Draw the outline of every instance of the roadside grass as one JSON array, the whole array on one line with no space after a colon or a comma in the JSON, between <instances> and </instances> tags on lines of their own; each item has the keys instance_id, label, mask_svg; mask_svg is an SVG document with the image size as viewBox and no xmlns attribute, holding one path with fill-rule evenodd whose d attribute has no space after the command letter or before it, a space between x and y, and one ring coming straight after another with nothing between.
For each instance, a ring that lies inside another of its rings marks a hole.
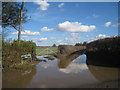
<instances>
[{"instance_id":1,"label":"roadside grass","mask_svg":"<svg viewBox=\"0 0 120 90\"><path fill-rule=\"evenodd\" d=\"M51 54L56 54L58 51L58 47L46 47L44 48L40 47L36 47L36 55L38 56Z\"/></svg>"},{"instance_id":2,"label":"roadside grass","mask_svg":"<svg viewBox=\"0 0 120 90\"><path fill-rule=\"evenodd\" d=\"M30 62L28 61L24 61L23 64L19 63L15 63L13 64L9 67L3 68L4 69L1 71L6 72L13 70L27 70L25 69L36 67L34 66L40 62L34 61Z\"/></svg>"},{"instance_id":3,"label":"roadside grass","mask_svg":"<svg viewBox=\"0 0 120 90\"><path fill-rule=\"evenodd\" d=\"M24 69L29 68L34 66L39 62L34 61L30 63L31 62L26 61L25 60L23 64L19 63L18 64L14 64L12 67L16 69Z\"/></svg>"}]
</instances>

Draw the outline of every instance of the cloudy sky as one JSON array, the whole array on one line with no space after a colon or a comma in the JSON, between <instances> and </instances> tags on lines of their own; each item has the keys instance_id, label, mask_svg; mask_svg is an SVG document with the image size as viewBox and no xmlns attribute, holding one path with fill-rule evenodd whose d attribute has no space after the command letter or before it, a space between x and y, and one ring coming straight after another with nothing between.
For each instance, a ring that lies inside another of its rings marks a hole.
<instances>
[{"instance_id":1,"label":"cloudy sky","mask_svg":"<svg viewBox=\"0 0 120 90\"><path fill-rule=\"evenodd\" d=\"M41 45L41 46L45 45L46 46L55 44L59 45L60 44L75 44L76 42L80 42L96 40L96 39L108 37L118 35L118 28L117 28L119 24L117 23L118 21L118 7L117 2L72 2L48 2L43 1L39 2L26 2L24 7L28 9L27 15L30 16L31 16L31 20L24 24L23 25L22 37L20 37L24 40L32 40L38 44L36 45ZM10 30L12 31L11 34L9 36L10 38L17 39L17 32L13 29Z\"/></svg>"}]
</instances>

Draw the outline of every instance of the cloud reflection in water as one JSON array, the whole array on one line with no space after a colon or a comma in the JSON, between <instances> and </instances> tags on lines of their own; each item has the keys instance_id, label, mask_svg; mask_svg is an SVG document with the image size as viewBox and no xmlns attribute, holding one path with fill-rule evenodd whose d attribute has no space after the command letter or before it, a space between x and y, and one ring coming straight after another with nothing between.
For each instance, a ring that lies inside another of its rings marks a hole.
<instances>
[{"instance_id":1,"label":"cloud reflection in water","mask_svg":"<svg viewBox=\"0 0 120 90\"><path fill-rule=\"evenodd\" d=\"M87 66L86 64L73 63L71 63L68 67L63 69L64 68L60 69L58 69L62 72L63 72L67 74L72 73L78 73L83 71L89 68Z\"/></svg>"}]
</instances>

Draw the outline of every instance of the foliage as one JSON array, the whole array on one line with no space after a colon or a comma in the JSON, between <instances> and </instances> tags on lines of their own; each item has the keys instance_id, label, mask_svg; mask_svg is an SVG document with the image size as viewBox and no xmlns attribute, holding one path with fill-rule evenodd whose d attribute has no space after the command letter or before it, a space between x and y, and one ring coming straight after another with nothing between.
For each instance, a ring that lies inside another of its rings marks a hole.
<instances>
[{"instance_id":1,"label":"foliage","mask_svg":"<svg viewBox=\"0 0 120 90\"><path fill-rule=\"evenodd\" d=\"M118 36L114 37L111 37L97 40L93 42L88 43L87 45L87 49L90 51L98 51L103 50L106 51L104 50L109 51L115 52L120 51L120 46L119 48L120 44L120 37Z\"/></svg>"},{"instance_id":2,"label":"foliage","mask_svg":"<svg viewBox=\"0 0 120 90\"><path fill-rule=\"evenodd\" d=\"M75 46L86 46L87 44L87 42L82 42L84 43L76 43Z\"/></svg>"},{"instance_id":3,"label":"foliage","mask_svg":"<svg viewBox=\"0 0 120 90\"><path fill-rule=\"evenodd\" d=\"M3 61L2 64L3 62L3 67L11 67L9 66L16 63L20 63L21 62L20 58L21 60L20 56L24 54L31 54L33 50L34 53L36 50L36 44L34 42L30 41L22 41L22 39L20 45L19 42L16 40L13 41L12 42L10 41L2 41L2 47L3 45L2 52L2 57Z\"/></svg>"},{"instance_id":4,"label":"foliage","mask_svg":"<svg viewBox=\"0 0 120 90\"><path fill-rule=\"evenodd\" d=\"M16 2L2 2L2 26L3 28L8 27L12 27L17 30L18 30L18 28L20 21L20 8L21 10L20 6L21 7L20 3ZM23 16L22 20L24 20L21 22L25 23L27 20L27 16L26 15L27 9L23 9Z\"/></svg>"},{"instance_id":5,"label":"foliage","mask_svg":"<svg viewBox=\"0 0 120 90\"><path fill-rule=\"evenodd\" d=\"M56 47L56 44L53 44L53 47Z\"/></svg>"},{"instance_id":6,"label":"foliage","mask_svg":"<svg viewBox=\"0 0 120 90\"><path fill-rule=\"evenodd\" d=\"M82 46L82 43L76 43L75 46Z\"/></svg>"},{"instance_id":7,"label":"foliage","mask_svg":"<svg viewBox=\"0 0 120 90\"><path fill-rule=\"evenodd\" d=\"M120 67L120 65L118 64L120 48L120 36L115 36L117 37L110 37L102 39L97 40L89 43L87 45L87 50L85 54L86 54L87 58L87 64L100 66L115 67Z\"/></svg>"}]
</instances>

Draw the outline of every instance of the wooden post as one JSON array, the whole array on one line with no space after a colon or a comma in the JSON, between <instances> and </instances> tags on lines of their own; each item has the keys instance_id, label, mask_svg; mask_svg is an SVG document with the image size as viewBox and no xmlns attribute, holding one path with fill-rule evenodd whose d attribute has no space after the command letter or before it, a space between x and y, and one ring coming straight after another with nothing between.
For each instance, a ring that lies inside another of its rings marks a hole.
<instances>
[{"instance_id":1,"label":"wooden post","mask_svg":"<svg viewBox=\"0 0 120 90\"><path fill-rule=\"evenodd\" d=\"M23 64L23 57L21 60L21 64Z\"/></svg>"},{"instance_id":2,"label":"wooden post","mask_svg":"<svg viewBox=\"0 0 120 90\"><path fill-rule=\"evenodd\" d=\"M32 55L32 60L36 60L36 55L34 51L34 48L32 46L32 50L31 57Z\"/></svg>"}]
</instances>

